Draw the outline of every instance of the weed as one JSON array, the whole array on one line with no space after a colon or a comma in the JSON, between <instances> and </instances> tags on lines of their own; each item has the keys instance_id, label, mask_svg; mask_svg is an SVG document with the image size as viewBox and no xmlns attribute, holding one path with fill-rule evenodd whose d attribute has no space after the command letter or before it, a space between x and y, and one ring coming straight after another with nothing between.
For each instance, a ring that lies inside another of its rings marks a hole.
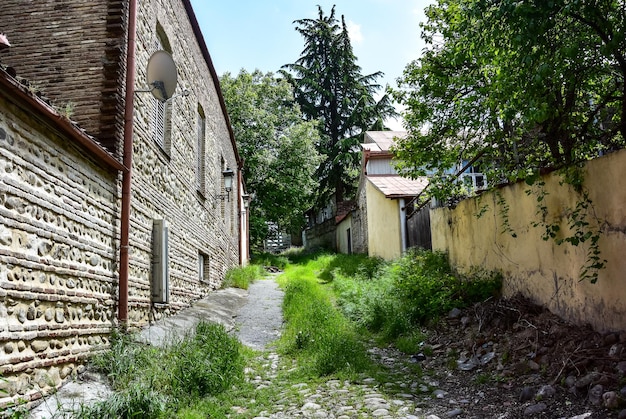
<instances>
[{"instance_id":1,"label":"weed","mask_svg":"<svg viewBox=\"0 0 626 419\"><path fill-rule=\"evenodd\" d=\"M284 353L297 356L313 375L322 376L341 371L346 372L362 371L368 365L364 345L360 342L353 326L334 306L328 289L321 284L316 273L322 272L333 259L327 255L321 255L302 266L294 267L287 270L280 281L285 291L283 307L286 325L280 340L280 346Z\"/></svg>"},{"instance_id":2,"label":"weed","mask_svg":"<svg viewBox=\"0 0 626 419\"><path fill-rule=\"evenodd\" d=\"M222 284L222 288L233 287L247 290L249 286L254 280L262 277L263 275L262 268L258 265L248 265L246 266L231 268L226 274L225 278Z\"/></svg>"},{"instance_id":3,"label":"weed","mask_svg":"<svg viewBox=\"0 0 626 419\"><path fill-rule=\"evenodd\" d=\"M170 342L165 348L156 348L137 342L131 334L116 331L113 333L110 350L93 358L92 363L98 369L107 374L116 392L105 401L81 409L79 417L90 418L144 417L148 418L161 417L169 411L175 411L192 401L207 396L221 393L243 379L243 358L240 350L241 344L226 332L222 325L200 322L193 333L180 340Z\"/></svg>"},{"instance_id":4,"label":"weed","mask_svg":"<svg viewBox=\"0 0 626 419\"><path fill-rule=\"evenodd\" d=\"M406 334L400 336L396 339L395 344L396 348L406 354L415 354L421 352L428 356L432 355L432 348L423 346L426 337L420 330L414 330Z\"/></svg>"}]
</instances>

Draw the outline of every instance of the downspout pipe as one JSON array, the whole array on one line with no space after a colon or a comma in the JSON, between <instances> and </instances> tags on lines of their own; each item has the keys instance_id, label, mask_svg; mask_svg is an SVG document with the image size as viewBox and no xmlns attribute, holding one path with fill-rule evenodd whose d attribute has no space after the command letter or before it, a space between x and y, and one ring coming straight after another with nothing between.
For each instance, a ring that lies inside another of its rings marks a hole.
<instances>
[{"instance_id":1,"label":"downspout pipe","mask_svg":"<svg viewBox=\"0 0 626 419\"><path fill-rule=\"evenodd\" d=\"M136 12L137 4L136 0L129 0L128 31L128 39L126 63L126 73L124 127L123 150L123 165L128 169L123 172L122 181L122 196L120 224L120 256L118 310L118 319L121 324L126 326L128 322L128 293L129 271L129 240L130 218L131 184L133 143L134 86L135 82L135 60L136 38Z\"/></svg>"}]
</instances>

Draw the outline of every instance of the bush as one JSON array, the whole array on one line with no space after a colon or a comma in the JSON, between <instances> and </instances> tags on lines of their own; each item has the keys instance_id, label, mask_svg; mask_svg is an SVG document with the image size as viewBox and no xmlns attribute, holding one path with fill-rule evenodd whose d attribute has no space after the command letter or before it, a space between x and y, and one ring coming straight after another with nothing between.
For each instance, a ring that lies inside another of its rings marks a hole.
<instances>
[{"instance_id":1,"label":"bush","mask_svg":"<svg viewBox=\"0 0 626 419\"><path fill-rule=\"evenodd\" d=\"M384 338L393 340L414 330L417 326L436 319L454 307L461 308L485 299L496 293L501 287L500 277L492 275L483 275L476 279L461 280L454 275L447 261L445 254L421 250L408 252L405 256L391 263L385 264L379 262L376 266L375 275L370 279L363 275L356 274L351 277L335 270L334 288L338 295L338 304L346 316L371 331L381 333Z\"/></svg>"},{"instance_id":2,"label":"bush","mask_svg":"<svg viewBox=\"0 0 626 419\"><path fill-rule=\"evenodd\" d=\"M289 259L285 256L278 255L270 253L259 253L261 254L256 254L251 257L251 264L263 267L266 266L272 266L284 270L289 263Z\"/></svg>"},{"instance_id":3,"label":"bush","mask_svg":"<svg viewBox=\"0 0 626 419\"><path fill-rule=\"evenodd\" d=\"M195 332L178 341L171 342L166 348L155 348L136 341L131 334L114 332L110 350L93 358L91 363L110 378L115 392L109 399L90 408L84 408L79 416L88 418L93 417L117 418L144 417L149 418L162 416L167 410L175 411L188 401L210 395L216 395L224 391L243 378L244 363L240 341L227 333L222 325L202 322L196 326Z\"/></svg>"},{"instance_id":4,"label":"bush","mask_svg":"<svg viewBox=\"0 0 626 419\"><path fill-rule=\"evenodd\" d=\"M80 412L76 413L75 417L101 419L136 418L144 418L148 419L161 417L166 409L166 398L143 383L138 383L127 388L120 392L115 393L106 400L94 404L90 406L83 406Z\"/></svg>"}]
</instances>

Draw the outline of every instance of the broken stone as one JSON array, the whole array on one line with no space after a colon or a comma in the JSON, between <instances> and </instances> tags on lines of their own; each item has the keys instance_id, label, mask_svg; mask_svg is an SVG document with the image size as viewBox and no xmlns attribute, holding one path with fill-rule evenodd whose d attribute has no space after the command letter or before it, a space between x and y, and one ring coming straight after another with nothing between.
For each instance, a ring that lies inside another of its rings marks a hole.
<instances>
[{"instance_id":1,"label":"broken stone","mask_svg":"<svg viewBox=\"0 0 626 419\"><path fill-rule=\"evenodd\" d=\"M545 385L541 387L537 393L536 397L540 400L551 398L556 394L556 391L554 387L550 385Z\"/></svg>"},{"instance_id":2,"label":"broken stone","mask_svg":"<svg viewBox=\"0 0 626 419\"><path fill-rule=\"evenodd\" d=\"M460 317L462 313L462 311L461 310L457 308L453 308L448 314L448 318L455 319Z\"/></svg>"},{"instance_id":3,"label":"broken stone","mask_svg":"<svg viewBox=\"0 0 626 419\"><path fill-rule=\"evenodd\" d=\"M534 398L535 394L535 390L531 387L523 387L519 398L520 402L525 402L530 400Z\"/></svg>"},{"instance_id":4,"label":"broken stone","mask_svg":"<svg viewBox=\"0 0 626 419\"><path fill-rule=\"evenodd\" d=\"M575 385L578 389L582 389L588 387L593 384L597 382L600 378L600 374L596 372L591 372L585 376L580 379L576 381Z\"/></svg>"},{"instance_id":5,"label":"broken stone","mask_svg":"<svg viewBox=\"0 0 626 419\"><path fill-rule=\"evenodd\" d=\"M594 386L589 390L588 398L590 403L595 406L599 406L603 401L603 397L604 389L602 385L598 384Z\"/></svg>"},{"instance_id":6,"label":"broken stone","mask_svg":"<svg viewBox=\"0 0 626 419\"><path fill-rule=\"evenodd\" d=\"M537 403L539 404L532 405L527 407L524 411L524 416L532 416L544 411L547 407L548 406L544 403Z\"/></svg>"},{"instance_id":7,"label":"broken stone","mask_svg":"<svg viewBox=\"0 0 626 419\"><path fill-rule=\"evenodd\" d=\"M618 395L615 391L610 391L605 393L602 396L604 408L605 407L609 409L615 409L617 408L619 404L619 400Z\"/></svg>"}]
</instances>

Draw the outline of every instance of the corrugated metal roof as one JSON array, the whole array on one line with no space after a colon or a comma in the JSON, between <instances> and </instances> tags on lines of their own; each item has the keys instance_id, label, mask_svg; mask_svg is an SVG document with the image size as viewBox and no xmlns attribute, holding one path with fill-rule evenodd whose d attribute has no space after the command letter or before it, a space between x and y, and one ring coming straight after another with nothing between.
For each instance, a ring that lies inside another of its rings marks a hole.
<instances>
[{"instance_id":1,"label":"corrugated metal roof","mask_svg":"<svg viewBox=\"0 0 626 419\"><path fill-rule=\"evenodd\" d=\"M376 144L379 149L377 150L373 149L372 151L389 151L391 146L394 142L394 138L397 137L403 138L406 137L407 133L406 131L366 131L364 139L365 144Z\"/></svg>"},{"instance_id":2,"label":"corrugated metal roof","mask_svg":"<svg viewBox=\"0 0 626 419\"><path fill-rule=\"evenodd\" d=\"M426 177L422 177L416 180L406 178L399 176L389 175L391 176L367 176L367 178L380 192L384 194L386 198L391 198L412 197L418 195L428 184L428 180Z\"/></svg>"}]
</instances>

